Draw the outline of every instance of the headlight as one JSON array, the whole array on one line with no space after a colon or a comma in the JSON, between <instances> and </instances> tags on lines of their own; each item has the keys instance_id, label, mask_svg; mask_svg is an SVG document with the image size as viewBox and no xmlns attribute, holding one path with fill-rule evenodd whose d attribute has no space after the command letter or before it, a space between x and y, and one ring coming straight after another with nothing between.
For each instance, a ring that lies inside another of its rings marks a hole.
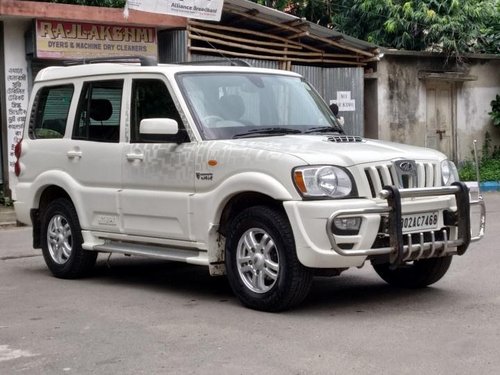
<instances>
[{"instance_id":1,"label":"headlight","mask_svg":"<svg viewBox=\"0 0 500 375\"><path fill-rule=\"evenodd\" d=\"M307 166L296 168L293 172L293 178L295 186L304 197L317 198L323 197L340 198L349 196L353 190L353 184L349 175L344 169L333 166Z\"/></svg>"},{"instance_id":2,"label":"headlight","mask_svg":"<svg viewBox=\"0 0 500 375\"><path fill-rule=\"evenodd\" d=\"M452 161L448 160L445 160L441 162L441 168L442 184L446 186L450 185L454 182L459 180L458 172L456 167L455 165Z\"/></svg>"}]
</instances>

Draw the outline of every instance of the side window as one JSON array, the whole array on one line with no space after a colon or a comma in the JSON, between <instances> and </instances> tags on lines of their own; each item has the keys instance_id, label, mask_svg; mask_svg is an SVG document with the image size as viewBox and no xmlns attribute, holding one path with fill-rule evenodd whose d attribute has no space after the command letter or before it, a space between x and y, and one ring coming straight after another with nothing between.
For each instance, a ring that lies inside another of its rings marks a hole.
<instances>
[{"instance_id":1,"label":"side window","mask_svg":"<svg viewBox=\"0 0 500 375\"><path fill-rule=\"evenodd\" d=\"M34 121L31 121L29 134L31 138L39 139L58 138L62 138L65 133L69 110L74 90L73 85L62 85L60 86L45 87L39 90L35 99L36 103L35 108L35 112L33 117Z\"/></svg>"},{"instance_id":2,"label":"side window","mask_svg":"<svg viewBox=\"0 0 500 375\"><path fill-rule=\"evenodd\" d=\"M123 85L123 80L109 80L107 81L100 81L86 82L83 87L75 119L75 123L73 131L73 139L78 139L101 142L119 142L120 119Z\"/></svg>"},{"instance_id":3,"label":"side window","mask_svg":"<svg viewBox=\"0 0 500 375\"><path fill-rule=\"evenodd\" d=\"M156 79L135 79L132 86L131 135L131 142L136 143L158 142L171 143L180 143L189 141L187 134L178 111L172 98L164 82ZM152 135L140 134L139 129L141 120L149 118L168 118L176 120L179 126L179 133L175 135Z\"/></svg>"}]
</instances>

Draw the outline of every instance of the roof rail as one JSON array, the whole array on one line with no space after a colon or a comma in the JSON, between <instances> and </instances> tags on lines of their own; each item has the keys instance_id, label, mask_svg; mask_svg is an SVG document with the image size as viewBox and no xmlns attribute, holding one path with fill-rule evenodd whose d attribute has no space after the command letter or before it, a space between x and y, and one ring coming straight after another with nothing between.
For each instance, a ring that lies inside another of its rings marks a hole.
<instances>
[{"instance_id":1,"label":"roof rail","mask_svg":"<svg viewBox=\"0 0 500 375\"><path fill-rule=\"evenodd\" d=\"M109 57L99 57L91 58L75 59L63 61L63 65L67 66L74 65L88 64L103 63L135 63L140 62L141 66L158 66L157 61L151 58L142 56L111 56Z\"/></svg>"},{"instance_id":2,"label":"roof rail","mask_svg":"<svg viewBox=\"0 0 500 375\"><path fill-rule=\"evenodd\" d=\"M184 65L184 64L189 65L203 65L230 66L243 66L248 67L252 66L250 63L244 60L240 59L233 59L227 58L227 59L205 60L197 61L183 62L177 63Z\"/></svg>"}]
</instances>

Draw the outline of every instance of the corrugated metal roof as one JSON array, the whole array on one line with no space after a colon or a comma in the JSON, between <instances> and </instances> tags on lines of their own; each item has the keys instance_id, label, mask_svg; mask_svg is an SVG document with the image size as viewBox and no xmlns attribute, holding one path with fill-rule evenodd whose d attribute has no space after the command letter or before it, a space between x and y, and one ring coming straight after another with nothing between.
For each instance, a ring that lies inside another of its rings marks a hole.
<instances>
[{"instance_id":1,"label":"corrugated metal roof","mask_svg":"<svg viewBox=\"0 0 500 375\"><path fill-rule=\"evenodd\" d=\"M258 11L259 16L264 16L277 22L284 23L296 21L300 21L308 24L309 30L312 33L318 36L330 39L336 40L340 38L344 43L352 46L353 47L368 51L372 51L378 48L378 46L373 44L324 27L292 15L246 0L225 0L224 4L240 8L249 11L255 10Z\"/></svg>"},{"instance_id":2,"label":"corrugated metal roof","mask_svg":"<svg viewBox=\"0 0 500 375\"><path fill-rule=\"evenodd\" d=\"M354 66L363 67L372 62L378 60L379 51L377 46L310 22L303 18L298 17L245 0L225 0L222 16L220 22L212 22L189 19L187 27L188 45L188 56L197 54L210 55L221 55L237 58L276 61L283 69L290 70L291 64L313 65L329 67L342 66Z\"/></svg>"}]
</instances>

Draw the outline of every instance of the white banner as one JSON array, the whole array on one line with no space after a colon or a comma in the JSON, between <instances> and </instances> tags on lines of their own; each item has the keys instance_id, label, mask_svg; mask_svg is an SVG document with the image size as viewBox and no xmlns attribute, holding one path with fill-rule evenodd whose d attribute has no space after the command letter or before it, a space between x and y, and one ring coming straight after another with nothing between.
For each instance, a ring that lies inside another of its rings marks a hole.
<instances>
[{"instance_id":1,"label":"white banner","mask_svg":"<svg viewBox=\"0 0 500 375\"><path fill-rule=\"evenodd\" d=\"M355 100L351 98L351 92L349 91L337 91L337 99L335 100L330 100L330 104L334 103L338 106L339 112L356 111Z\"/></svg>"},{"instance_id":2,"label":"white banner","mask_svg":"<svg viewBox=\"0 0 500 375\"><path fill-rule=\"evenodd\" d=\"M146 12L167 14L198 19L216 21L220 21L224 0L127 0L128 9L132 9Z\"/></svg>"}]
</instances>

